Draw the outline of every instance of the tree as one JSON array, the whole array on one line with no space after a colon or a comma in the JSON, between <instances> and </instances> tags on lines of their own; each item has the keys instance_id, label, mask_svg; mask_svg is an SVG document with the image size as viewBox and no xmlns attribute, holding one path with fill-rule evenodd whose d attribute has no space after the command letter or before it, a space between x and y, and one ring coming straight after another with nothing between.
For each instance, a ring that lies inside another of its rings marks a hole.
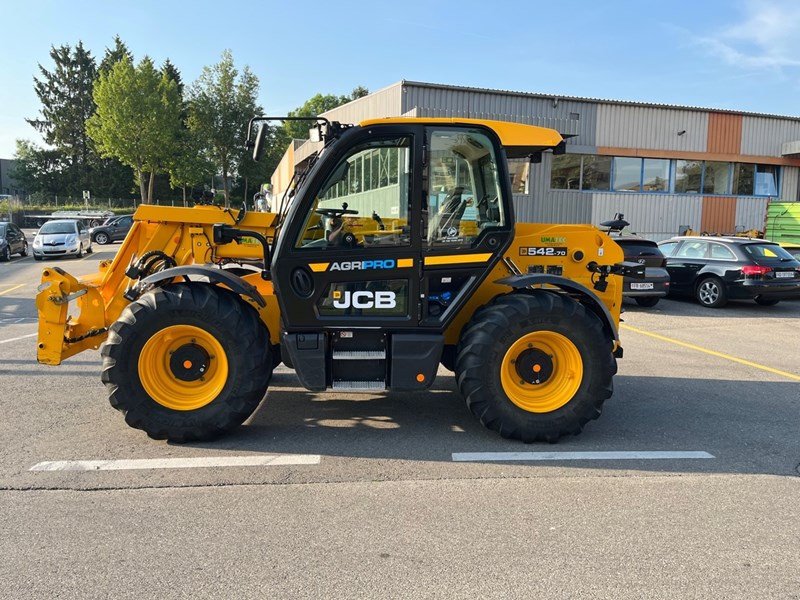
<instances>
[{"instance_id":1,"label":"tree","mask_svg":"<svg viewBox=\"0 0 800 600\"><path fill-rule=\"evenodd\" d=\"M184 85L181 74L178 68L167 58L162 66L161 72L170 80L176 83L179 93L182 99L184 94Z\"/></svg>"},{"instance_id":2,"label":"tree","mask_svg":"<svg viewBox=\"0 0 800 600\"><path fill-rule=\"evenodd\" d=\"M200 143L188 128L181 128L179 136L177 150L170 162L168 169L171 187L182 189L183 206L187 206L187 187L191 188L204 182L208 176L214 172L214 166L206 157Z\"/></svg>"},{"instance_id":3,"label":"tree","mask_svg":"<svg viewBox=\"0 0 800 600\"><path fill-rule=\"evenodd\" d=\"M87 122L87 130L103 156L116 158L133 169L139 182L142 202L151 202L156 173L164 173L176 150L180 121L181 103L176 83L157 71L147 56L135 66L126 56L112 67L109 72L101 75L95 86L93 96L98 110ZM149 185L145 179L149 173Z\"/></svg>"},{"instance_id":4,"label":"tree","mask_svg":"<svg viewBox=\"0 0 800 600\"><path fill-rule=\"evenodd\" d=\"M246 65L240 74L234 64L232 52L225 50L218 64L205 67L197 81L191 86L188 124L190 130L205 147L209 156L223 180L223 191L226 207L230 206L231 179L237 175L246 151L245 142L247 123L255 114L262 112L256 101L259 83L257 78Z\"/></svg>"},{"instance_id":5,"label":"tree","mask_svg":"<svg viewBox=\"0 0 800 600\"><path fill-rule=\"evenodd\" d=\"M368 89L362 86L358 86L352 90L351 95L340 95L328 94L324 95L319 93L307 100L303 105L292 111L290 111L289 116L315 117L323 113L364 96L369 93ZM309 122L295 121L286 121L283 127L287 138L287 142L292 139L308 139L308 131L311 126Z\"/></svg>"},{"instance_id":6,"label":"tree","mask_svg":"<svg viewBox=\"0 0 800 600\"><path fill-rule=\"evenodd\" d=\"M103 74L108 73L115 64L125 58L132 62L134 59L133 55L125 44L117 34L114 38L114 48L106 48L105 54L98 69L98 74Z\"/></svg>"},{"instance_id":7,"label":"tree","mask_svg":"<svg viewBox=\"0 0 800 600\"><path fill-rule=\"evenodd\" d=\"M26 120L43 136L46 143L52 146L62 154L65 163L62 173L62 185L66 192L77 195L82 189L90 189L92 177L92 163L95 156L91 141L86 132L86 122L93 113L92 90L97 71L94 59L80 41L74 49L67 45L51 47L50 55L54 65L51 71L39 64L40 76L34 78L34 89L42 105L40 118Z\"/></svg>"},{"instance_id":8,"label":"tree","mask_svg":"<svg viewBox=\"0 0 800 600\"><path fill-rule=\"evenodd\" d=\"M54 149L43 149L26 140L17 140L12 177L18 182L21 187L31 193L38 193L55 196L61 192L61 175L65 166L61 158L61 153Z\"/></svg>"}]
</instances>

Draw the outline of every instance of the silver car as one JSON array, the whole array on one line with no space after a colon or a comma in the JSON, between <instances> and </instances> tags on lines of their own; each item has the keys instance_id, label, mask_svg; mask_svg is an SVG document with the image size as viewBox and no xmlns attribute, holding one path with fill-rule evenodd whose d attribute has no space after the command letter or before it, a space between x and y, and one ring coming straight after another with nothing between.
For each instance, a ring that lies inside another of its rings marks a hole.
<instances>
[{"instance_id":1,"label":"silver car","mask_svg":"<svg viewBox=\"0 0 800 600\"><path fill-rule=\"evenodd\" d=\"M82 257L84 253L92 253L92 241L88 231L81 221L69 219L71 220L50 220L41 227L34 238L33 247L33 255L35 260L41 260L46 257L67 256Z\"/></svg>"}]
</instances>

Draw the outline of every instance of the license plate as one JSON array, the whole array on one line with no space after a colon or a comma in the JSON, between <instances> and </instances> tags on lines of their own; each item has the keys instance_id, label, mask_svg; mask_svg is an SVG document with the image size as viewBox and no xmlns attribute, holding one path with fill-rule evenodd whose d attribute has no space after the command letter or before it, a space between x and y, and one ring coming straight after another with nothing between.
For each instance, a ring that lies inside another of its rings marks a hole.
<instances>
[{"instance_id":1,"label":"license plate","mask_svg":"<svg viewBox=\"0 0 800 600\"><path fill-rule=\"evenodd\" d=\"M655 287L653 283L633 282L635 283L631 283L631 290L651 290Z\"/></svg>"},{"instance_id":2,"label":"license plate","mask_svg":"<svg viewBox=\"0 0 800 600\"><path fill-rule=\"evenodd\" d=\"M781 272L780 271L776 272L776 277L779 278L792 278L795 276L795 272L791 271L785 271Z\"/></svg>"}]
</instances>

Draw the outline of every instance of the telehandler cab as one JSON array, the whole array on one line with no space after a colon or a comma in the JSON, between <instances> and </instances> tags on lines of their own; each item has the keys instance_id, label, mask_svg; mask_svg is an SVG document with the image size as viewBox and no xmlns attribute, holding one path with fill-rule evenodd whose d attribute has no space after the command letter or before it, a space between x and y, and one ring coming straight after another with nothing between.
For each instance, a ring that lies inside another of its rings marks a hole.
<instances>
[{"instance_id":1,"label":"telehandler cab","mask_svg":"<svg viewBox=\"0 0 800 600\"><path fill-rule=\"evenodd\" d=\"M642 265L623 263L623 252L608 235L589 225L515 224L507 157L540 160L542 151L564 152L563 138L555 130L500 121L433 118L389 118L365 121L353 126L313 118L314 128L324 144L274 213L255 213L199 204L194 209L143 205L134 214L135 223L113 260L100 263L99 273L77 279L54 265L45 269L36 302L39 313L38 361L53 365L84 350L102 346L102 376L112 405L123 413L128 424L157 439L180 441L209 439L239 426L263 400L274 367L281 362L293 368L305 389L335 393L425 390L433 384L440 363L453 372L469 408L487 428L526 442L549 441L580 432L611 395L617 357L623 356L618 337L622 275L636 276ZM265 126L250 143L256 157L263 150ZM78 302L79 316L68 315L72 301ZM249 130L270 118L255 117Z\"/></svg>"}]
</instances>

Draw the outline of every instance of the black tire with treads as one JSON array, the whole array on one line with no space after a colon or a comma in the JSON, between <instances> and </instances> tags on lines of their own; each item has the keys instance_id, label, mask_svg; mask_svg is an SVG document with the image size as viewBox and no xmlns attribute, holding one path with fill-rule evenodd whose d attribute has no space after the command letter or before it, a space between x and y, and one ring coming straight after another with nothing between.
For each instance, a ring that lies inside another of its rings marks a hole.
<instances>
[{"instance_id":1,"label":"black tire with treads","mask_svg":"<svg viewBox=\"0 0 800 600\"><path fill-rule=\"evenodd\" d=\"M578 302L563 294L544 291L533 291L502 296L476 312L462 333L456 360L456 380L469 408L487 428L497 431L502 437L518 439L528 443L538 441L556 442L562 436L579 433L587 422L600 416L603 403L613 394L613 376L616 372L616 361L612 353L612 345L600 319ZM510 346L521 337L535 331L552 331L564 335L578 348L583 365L583 379L576 393L564 406L547 413L529 412L514 404L504 391L500 375L503 359Z\"/></svg>"},{"instance_id":2,"label":"black tire with treads","mask_svg":"<svg viewBox=\"0 0 800 600\"><path fill-rule=\"evenodd\" d=\"M107 388L111 405L124 413L128 426L144 430L151 438L182 442L212 439L237 427L253 413L265 395L271 377L273 362L267 329L254 310L233 292L205 283L179 283L150 291L124 309L118 320L110 327L107 340L102 349L103 363L102 380ZM138 374L140 352L149 338L163 328L181 324L199 327L211 333L224 348L228 362L228 378L220 394L207 405L192 411L173 410L156 402L145 391Z\"/></svg>"}]
</instances>

